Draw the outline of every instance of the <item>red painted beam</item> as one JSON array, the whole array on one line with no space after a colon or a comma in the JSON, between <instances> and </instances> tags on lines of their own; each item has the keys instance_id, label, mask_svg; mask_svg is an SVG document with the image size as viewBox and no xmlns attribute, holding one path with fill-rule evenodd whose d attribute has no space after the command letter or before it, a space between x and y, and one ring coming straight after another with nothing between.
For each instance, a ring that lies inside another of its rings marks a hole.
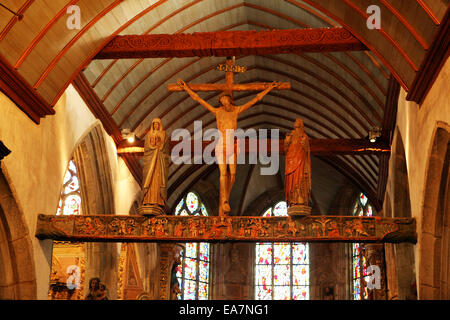
<instances>
[{"instance_id":1,"label":"red painted beam","mask_svg":"<svg viewBox=\"0 0 450 320\"><path fill-rule=\"evenodd\" d=\"M56 112L28 83L1 55L0 58L0 90L7 96L38 125L40 123L40 119L48 115L52 115Z\"/></svg>"},{"instance_id":2,"label":"red painted beam","mask_svg":"<svg viewBox=\"0 0 450 320\"><path fill-rule=\"evenodd\" d=\"M117 36L111 41L96 55L94 59L146 58L177 57L232 56L247 55L260 55L302 52L355 51L368 50L365 46L349 32L345 28L334 28L300 29L261 31L230 31L204 32L189 34L163 34L129 35Z\"/></svg>"}]
</instances>

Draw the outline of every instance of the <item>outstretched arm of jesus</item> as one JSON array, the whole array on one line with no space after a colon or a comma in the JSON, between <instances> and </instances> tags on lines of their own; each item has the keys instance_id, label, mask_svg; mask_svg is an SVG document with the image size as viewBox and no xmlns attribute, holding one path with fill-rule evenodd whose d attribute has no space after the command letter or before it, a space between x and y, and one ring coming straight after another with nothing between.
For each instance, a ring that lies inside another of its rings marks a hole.
<instances>
[{"instance_id":1,"label":"outstretched arm of jesus","mask_svg":"<svg viewBox=\"0 0 450 320\"><path fill-rule=\"evenodd\" d=\"M243 105L238 107L238 113L242 113L243 112L254 105L257 102L263 98L268 92L274 88L279 86L281 84L278 82L274 81L263 91L257 94L254 98Z\"/></svg>"},{"instance_id":2,"label":"outstretched arm of jesus","mask_svg":"<svg viewBox=\"0 0 450 320\"><path fill-rule=\"evenodd\" d=\"M196 93L191 89L189 87L182 79L178 79L177 82L177 84L183 88L193 99L202 105L211 112L214 113L216 113L216 109L204 100Z\"/></svg>"}]
</instances>

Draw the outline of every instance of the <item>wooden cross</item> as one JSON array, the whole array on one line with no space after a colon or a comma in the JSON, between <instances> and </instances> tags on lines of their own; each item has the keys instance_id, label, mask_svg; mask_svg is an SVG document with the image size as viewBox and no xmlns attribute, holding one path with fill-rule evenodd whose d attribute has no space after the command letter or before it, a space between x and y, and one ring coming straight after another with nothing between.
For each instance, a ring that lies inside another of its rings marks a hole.
<instances>
[{"instance_id":1,"label":"wooden cross","mask_svg":"<svg viewBox=\"0 0 450 320\"><path fill-rule=\"evenodd\" d=\"M226 83L208 84L193 84L189 83L189 88L196 92L218 91L222 91L229 94L232 98L233 91L262 91L266 89L271 83L252 83L242 84L234 83L234 73L240 73L245 72L246 68L234 64L235 59L228 56L225 65L221 64L216 67L216 70L225 71ZM283 82L277 87L273 89L278 90L290 90L290 82ZM184 91L178 84L168 84L168 90L172 92L177 91Z\"/></svg>"}]
</instances>

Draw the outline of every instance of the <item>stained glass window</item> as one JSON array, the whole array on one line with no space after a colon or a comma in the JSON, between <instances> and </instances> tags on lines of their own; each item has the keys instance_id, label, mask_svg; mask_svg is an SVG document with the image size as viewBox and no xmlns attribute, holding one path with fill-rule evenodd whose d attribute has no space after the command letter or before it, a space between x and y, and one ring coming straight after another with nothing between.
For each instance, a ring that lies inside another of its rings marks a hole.
<instances>
[{"instance_id":1,"label":"stained glass window","mask_svg":"<svg viewBox=\"0 0 450 320\"><path fill-rule=\"evenodd\" d=\"M77 174L77 169L73 159L69 161L68 167L64 176L63 185L60 198L58 205L56 215L81 215L81 200L79 180Z\"/></svg>"},{"instance_id":2,"label":"stained glass window","mask_svg":"<svg viewBox=\"0 0 450 320\"><path fill-rule=\"evenodd\" d=\"M364 300L368 299L368 291L366 286L369 275L368 276L367 270L368 264L365 255L365 251L364 244L358 243L352 243L352 259L351 263L352 271L352 292L354 300ZM362 193L361 193L355 203L353 210L353 216L372 216L373 212L372 206L368 202L367 197Z\"/></svg>"},{"instance_id":3,"label":"stained glass window","mask_svg":"<svg viewBox=\"0 0 450 320\"><path fill-rule=\"evenodd\" d=\"M309 282L309 246L305 243L257 243L255 255L255 300L308 300L310 291ZM263 214L264 217L277 216L287 216L287 207L286 202L282 201L267 209Z\"/></svg>"},{"instance_id":4,"label":"stained glass window","mask_svg":"<svg viewBox=\"0 0 450 320\"><path fill-rule=\"evenodd\" d=\"M51 272L49 294L49 298L53 300L82 300L84 297L84 292L85 256L83 243L69 243L53 241L53 246ZM81 196L80 185L78 177L78 170L75 163L72 158L69 162L63 179L63 183L56 214L59 215L81 215Z\"/></svg>"},{"instance_id":5,"label":"stained glass window","mask_svg":"<svg viewBox=\"0 0 450 320\"><path fill-rule=\"evenodd\" d=\"M176 274L181 292L178 296L178 300L207 300L209 296L209 284L210 262L210 247L209 243L185 243L185 249L181 254L181 264L178 266ZM197 194L190 192L177 204L175 211L175 215L188 216L209 216L206 208Z\"/></svg>"}]
</instances>

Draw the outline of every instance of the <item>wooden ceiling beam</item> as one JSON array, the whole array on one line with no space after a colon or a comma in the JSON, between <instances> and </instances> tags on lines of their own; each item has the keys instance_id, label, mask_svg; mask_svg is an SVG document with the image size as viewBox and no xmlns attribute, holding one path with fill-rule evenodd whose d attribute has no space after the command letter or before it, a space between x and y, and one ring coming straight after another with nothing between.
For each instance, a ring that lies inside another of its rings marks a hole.
<instances>
[{"instance_id":1,"label":"wooden ceiling beam","mask_svg":"<svg viewBox=\"0 0 450 320\"><path fill-rule=\"evenodd\" d=\"M234 56L243 55L261 55L300 52L358 51L368 49L350 33L345 28L336 28L298 29L262 31L235 31L201 32L190 34L164 34L130 35L117 36L111 41L96 55L94 59L149 58L174 57Z\"/></svg>"},{"instance_id":2,"label":"wooden ceiling beam","mask_svg":"<svg viewBox=\"0 0 450 320\"><path fill-rule=\"evenodd\" d=\"M425 98L450 54L449 46L450 42L450 7L449 7L433 40L432 44L423 60L409 91L406 100L413 101L419 104L422 104Z\"/></svg>"},{"instance_id":3,"label":"wooden ceiling beam","mask_svg":"<svg viewBox=\"0 0 450 320\"><path fill-rule=\"evenodd\" d=\"M28 83L1 55L0 57L0 90L7 96L33 121L37 124L40 124L40 119L46 116L55 114L54 110Z\"/></svg>"},{"instance_id":4,"label":"wooden ceiling beam","mask_svg":"<svg viewBox=\"0 0 450 320\"><path fill-rule=\"evenodd\" d=\"M366 139L310 139L310 147L312 155L321 156L352 155L371 155L390 154L390 148L386 142L379 141L372 143ZM144 145L144 140L137 140L132 144L125 140L122 140L122 142L118 144L117 149L118 154L135 154L143 157ZM245 151L246 153L257 152L257 150L250 149L250 147L254 141L247 138L245 140L246 146ZM284 154L284 139L280 139L279 144L279 152ZM201 153L207 146L215 141L202 141L202 148ZM170 150L181 141L171 141L170 139L169 146ZM271 150L271 145L268 141L267 152L273 152L277 150ZM191 148L192 152L195 152L194 145L194 140L191 140Z\"/></svg>"}]
</instances>

